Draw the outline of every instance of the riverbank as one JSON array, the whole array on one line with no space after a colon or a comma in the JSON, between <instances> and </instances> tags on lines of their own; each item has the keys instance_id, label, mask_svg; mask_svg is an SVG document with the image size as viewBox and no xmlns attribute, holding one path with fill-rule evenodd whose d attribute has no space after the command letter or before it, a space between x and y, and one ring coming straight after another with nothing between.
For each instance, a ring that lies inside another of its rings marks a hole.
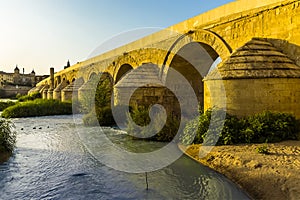
<instances>
[{"instance_id":1,"label":"riverbank","mask_svg":"<svg viewBox=\"0 0 300 200\"><path fill-rule=\"evenodd\" d=\"M228 146L215 146L207 156L203 158L199 158L199 150L202 145L192 145L185 148L181 146L181 149L189 156L199 162L223 174L240 186L255 199L300 199L300 141L286 141L267 145L270 151L270 155L261 154L257 153L256 148L262 146L262 144L236 145Z\"/></svg>"}]
</instances>

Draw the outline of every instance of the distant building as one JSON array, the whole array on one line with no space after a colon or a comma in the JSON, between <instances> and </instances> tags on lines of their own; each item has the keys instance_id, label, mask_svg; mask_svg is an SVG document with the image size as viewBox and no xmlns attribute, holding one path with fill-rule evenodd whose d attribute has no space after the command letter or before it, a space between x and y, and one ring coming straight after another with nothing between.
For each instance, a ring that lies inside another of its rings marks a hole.
<instances>
[{"instance_id":1,"label":"distant building","mask_svg":"<svg viewBox=\"0 0 300 200\"><path fill-rule=\"evenodd\" d=\"M34 87L36 84L37 83L45 78L49 77L44 75L42 76L37 76L36 77L35 72L33 69L31 73L27 74L24 73L24 67L23 69L23 73L21 73L17 65L14 70L14 73L9 73L1 71L0 72L0 86L8 85L12 85L27 86Z\"/></svg>"},{"instance_id":2,"label":"distant building","mask_svg":"<svg viewBox=\"0 0 300 200\"><path fill-rule=\"evenodd\" d=\"M39 82L44 79L48 77L50 75L46 75L38 76L36 75L34 70L33 69L31 73L25 75L24 67L22 73L20 73L20 70L17 65L14 70L14 73L9 73L1 71L0 72L0 98L6 98L15 97L17 93L18 94L25 94Z\"/></svg>"}]
</instances>

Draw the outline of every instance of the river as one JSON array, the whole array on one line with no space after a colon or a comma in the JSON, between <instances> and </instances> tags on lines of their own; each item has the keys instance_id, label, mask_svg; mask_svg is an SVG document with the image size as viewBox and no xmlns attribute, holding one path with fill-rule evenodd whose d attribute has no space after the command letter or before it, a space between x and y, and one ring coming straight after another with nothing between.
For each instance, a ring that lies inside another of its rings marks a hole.
<instances>
[{"instance_id":1,"label":"river","mask_svg":"<svg viewBox=\"0 0 300 200\"><path fill-rule=\"evenodd\" d=\"M248 196L225 177L194 161L184 155L174 163L162 169L148 173L148 178L149 190L146 190L145 173L136 174L117 171L106 166L93 157L83 144L76 132L74 122L72 116L49 116L45 117L16 119L13 120L16 126L17 136L17 146L14 154L9 161L0 165L0 200L13 199L108 199L169 199L249 199ZM118 130L106 127L105 131L121 143L126 143L126 137L122 137ZM159 146L163 143L159 143L136 141L130 141L131 144L134 143L135 147Z\"/></svg>"}]
</instances>

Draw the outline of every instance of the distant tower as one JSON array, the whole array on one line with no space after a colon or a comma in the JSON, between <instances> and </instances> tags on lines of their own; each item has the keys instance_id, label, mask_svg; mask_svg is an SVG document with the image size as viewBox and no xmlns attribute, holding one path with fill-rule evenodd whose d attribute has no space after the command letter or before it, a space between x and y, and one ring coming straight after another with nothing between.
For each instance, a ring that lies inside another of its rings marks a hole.
<instances>
[{"instance_id":1,"label":"distant tower","mask_svg":"<svg viewBox=\"0 0 300 200\"><path fill-rule=\"evenodd\" d=\"M64 66L64 70L65 69L70 67L70 63L68 59L67 64L68 65Z\"/></svg>"},{"instance_id":2,"label":"distant tower","mask_svg":"<svg viewBox=\"0 0 300 200\"><path fill-rule=\"evenodd\" d=\"M16 66L15 70L14 68L14 73L17 74L19 74L20 71L17 65Z\"/></svg>"},{"instance_id":3,"label":"distant tower","mask_svg":"<svg viewBox=\"0 0 300 200\"><path fill-rule=\"evenodd\" d=\"M20 84L20 79L21 81L20 75L20 71L17 65L16 66L14 70L13 81L14 84Z\"/></svg>"},{"instance_id":4,"label":"distant tower","mask_svg":"<svg viewBox=\"0 0 300 200\"><path fill-rule=\"evenodd\" d=\"M31 85L34 86L35 86L36 82L35 73L34 68L30 74L31 81Z\"/></svg>"}]
</instances>

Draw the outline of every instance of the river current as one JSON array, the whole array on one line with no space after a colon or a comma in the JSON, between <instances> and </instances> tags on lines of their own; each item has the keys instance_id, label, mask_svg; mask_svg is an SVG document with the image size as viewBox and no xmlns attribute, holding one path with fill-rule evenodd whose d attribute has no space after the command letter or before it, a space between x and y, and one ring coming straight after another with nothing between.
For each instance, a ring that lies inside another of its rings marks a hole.
<instances>
[{"instance_id":1,"label":"river current","mask_svg":"<svg viewBox=\"0 0 300 200\"><path fill-rule=\"evenodd\" d=\"M149 190L146 190L145 173L135 174L117 171L104 165L89 152L76 133L76 128L72 116L49 116L45 117L16 119L13 120L16 126L17 136L17 146L14 154L9 161L0 165L0 200L13 199L104 199L197 199L249 199L249 197L228 179L212 170L192 160L184 155L172 164L162 169L147 174L148 178ZM119 130L111 128L105 128L106 134L111 135L115 141L124 144L129 140L125 137L123 137ZM136 141L130 141L130 145L134 144L134 148L144 148L164 145L163 143L159 143Z\"/></svg>"}]
</instances>

